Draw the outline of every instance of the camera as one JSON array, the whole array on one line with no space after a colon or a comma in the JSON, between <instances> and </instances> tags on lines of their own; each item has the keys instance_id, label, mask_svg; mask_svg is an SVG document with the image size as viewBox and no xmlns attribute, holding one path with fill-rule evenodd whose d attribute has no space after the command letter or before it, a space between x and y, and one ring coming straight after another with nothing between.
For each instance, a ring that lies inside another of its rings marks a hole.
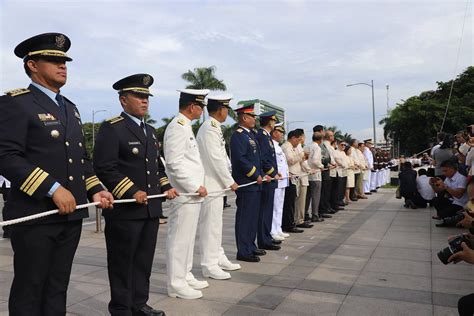
<instances>
[{"instance_id":1,"label":"camera","mask_svg":"<svg viewBox=\"0 0 474 316\"><path fill-rule=\"evenodd\" d=\"M459 235L454 238L448 243L449 246L439 251L437 255L441 262L445 265L449 263L448 260L452 255L458 252L462 251L461 243L464 242L471 248L471 246L469 238L465 235Z\"/></svg>"},{"instance_id":2,"label":"camera","mask_svg":"<svg viewBox=\"0 0 474 316\"><path fill-rule=\"evenodd\" d=\"M456 212L456 215L449 217L444 218L443 220L443 224L444 224L447 226L454 226L460 221L464 219L464 214L465 210L461 210L461 211Z\"/></svg>"}]
</instances>

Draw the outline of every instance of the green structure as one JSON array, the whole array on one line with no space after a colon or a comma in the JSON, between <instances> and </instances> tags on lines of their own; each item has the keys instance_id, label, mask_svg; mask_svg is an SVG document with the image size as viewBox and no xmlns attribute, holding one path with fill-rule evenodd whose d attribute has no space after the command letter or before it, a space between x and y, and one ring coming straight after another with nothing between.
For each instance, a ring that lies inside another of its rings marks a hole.
<instances>
[{"instance_id":1,"label":"green structure","mask_svg":"<svg viewBox=\"0 0 474 316\"><path fill-rule=\"evenodd\" d=\"M237 102L238 108L248 105L253 104L255 105L255 111L258 115L265 112L275 110L279 122L285 122L285 111L284 109L269 102L264 100L255 99L251 100L245 100Z\"/></svg>"}]
</instances>

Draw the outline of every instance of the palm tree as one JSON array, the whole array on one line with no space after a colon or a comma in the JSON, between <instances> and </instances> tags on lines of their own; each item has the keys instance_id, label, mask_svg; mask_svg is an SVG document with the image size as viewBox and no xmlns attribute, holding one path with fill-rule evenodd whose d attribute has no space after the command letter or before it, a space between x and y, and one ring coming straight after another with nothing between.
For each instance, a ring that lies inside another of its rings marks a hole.
<instances>
[{"instance_id":1,"label":"palm tree","mask_svg":"<svg viewBox=\"0 0 474 316\"><path fill-rule=\"evenodd\" d=\"M157 121L150 116L149 113L146 113L144 117L145 124L146 123L147 123L151 125L153 125L157 123Z\"/></svg>"},{"instance_id":2,"label":"palm tree","mask_svg":"<svg viewBox=\"0 0 474 316\"><path fill-rule=\"evenodd\" d=\"M213 66L208 67L194 68L194 71L189 70L181 76L184 80L190 83L186 88L191 89L202 89L219 90L226 91L226 86L223 82L223 80L220 80L215 77L215 71L217 67Z\"/></svg>"},{"instance_id":3,"label":"palm tree","mask_svg":"<svg viewBox=\"0 0 474 316\"><path fill-rule=\"evenodd\" d=\"M217 67L213 66L208 67L194 68L194 71L189 70L180 77L185 80L191 83L185 87L191 89L200 89L219 90L226 91L226 86L223 82L223 80L220 80L215 77L215 71ZM203 112L203 123L205 119L205 112Z\"/></svg>"}]
</instances>

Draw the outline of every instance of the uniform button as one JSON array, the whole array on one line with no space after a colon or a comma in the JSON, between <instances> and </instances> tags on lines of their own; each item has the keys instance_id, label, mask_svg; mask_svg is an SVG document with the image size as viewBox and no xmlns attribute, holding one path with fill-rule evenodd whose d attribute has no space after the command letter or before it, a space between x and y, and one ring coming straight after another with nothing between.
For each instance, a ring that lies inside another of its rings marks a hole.
<instances>
[{"instance_id":1,"label":"uniform button","mask_svg":"<svg viewBox=\"0 0 474 316\"><path fill-rule=\"evenodd\" d=\"M78 143L79 147L82 147L82 143L80 142Z\"/></svg>"},{"instance_id":2,"label":"uniform button","mask_svg":"<svg viewBox=\"0 0 474 316\"><path fill-rule=\"evenodd\" d=\"M69 146L69 142L67 140L65 143L66 146Z\"/></svg>"},{"instance_id":3,"label":"uniform button","mask_svg":"<svg viewBox=\"0 0 474 316\"><path fill-rule=\"evenodd\" d=\"M73 176L69 176L69 180L72 181L74 180Z\"/></svg>"},{"instance_id":4,"label":"uniform button","mask_svg":"<svg viewBox=\"0 0 474 316\"><path fill-rule=\"evenodd\" d=\"M156 175L159 175L159 172L157 170Z\"/></svg>"},{"instance_id":5,"label":"uniform button","mask_svg":"<svg viewBox=\"0 0 474 316\"><path fill-rule=\"evenodd\" d=\"M148 188L151 188L151 186L152 185L148 184Z\"/></svg>"},{"instance_id":6,"label":"uniform button","mask_svg":"<svg viewBox=\"0 0 474 316\"><path fill-rule=\"evenodd\" d=\"M84 159L81 159L81 163L84 164Z\"/></svg>"},{"instance_id":7,"label":"uniform button","mask_svg":"<svg viewBox=\"0 0 474 316\"><path fill-rule=\"evenodd\" d=\"M147 171L148 176L150 173L150 171Z\"/></svg>"},{"instance_id":8,"label":"uniform button","mask_svg":"<svg viewBox=\"0 0 474 316\"><path fill-rule=\"evenodd\" d=\"M71 163L72 165L73 161L71 158L67 161L69 161L69 163Z\"/></svg>"},{"instance_id":9,"label":"uniform button","mask_svg":"<svg viewBox=\"0 0 474 316\"><path fill-rule=\"evenodd\" d=\"M149 158L144 159L146 160L146 162L150 161L147 159Z\"/></svg>"},{"instance_id":10,"label":"uniform button","mask_svg":"<svg viewBox=\"0 0 474 316\"><path fill-rule=\"evenodd\" d=\"M83 180L85 180L85 176L83 174L82 179Z\"/></svg>"}]
</instances>

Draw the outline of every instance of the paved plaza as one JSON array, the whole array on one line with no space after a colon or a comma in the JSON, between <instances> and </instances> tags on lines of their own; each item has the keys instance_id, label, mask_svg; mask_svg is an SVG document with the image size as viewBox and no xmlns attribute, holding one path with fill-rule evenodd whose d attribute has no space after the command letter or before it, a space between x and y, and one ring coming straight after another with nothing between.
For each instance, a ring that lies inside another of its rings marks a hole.
<instances>
[{"instance_id":1,"label":"paved plaza","mask_svg":"<svg viewBox=\"0 0 474 316\"><path fill-rule=\"evenodd\" d=\"M323 223L319 223L301 234L293 234L285 241L281 250L274 252L268 251L260 263L241 263L243 269L231 273L232 279L224 281L209 280L210 287L203 290L204 298L192 301L168 298L166 288L165 248L167 225L160 227L151 282L149 305L165 311L167 315L415 315L457 315L457 301L460 296L474 292L474 267L463 263L445 266L438 260L436 253L447 245L447 237L462 231L454 228L436 228L431 218L434 209L411 210L403 208L401 200L396 200L394 189L382 189L368 199L353 203ZM95 222L93 216L84 225L83 235L75 258L68 295L68 315L108 315L107 306L110 294L107 273L104 234L95 232ZM7 303L10 285L13 276L12 253L9 241L0 239L0 315L7 314ZM233 227L234 223L235 207L224 210L224 247L229 258L235 259L236 252ZM198 279L202 277L199 266L199 247L196 245L193 272ZM235 205L234 198L230 198L231 204Z\"/></svg>"}]
</instances>

